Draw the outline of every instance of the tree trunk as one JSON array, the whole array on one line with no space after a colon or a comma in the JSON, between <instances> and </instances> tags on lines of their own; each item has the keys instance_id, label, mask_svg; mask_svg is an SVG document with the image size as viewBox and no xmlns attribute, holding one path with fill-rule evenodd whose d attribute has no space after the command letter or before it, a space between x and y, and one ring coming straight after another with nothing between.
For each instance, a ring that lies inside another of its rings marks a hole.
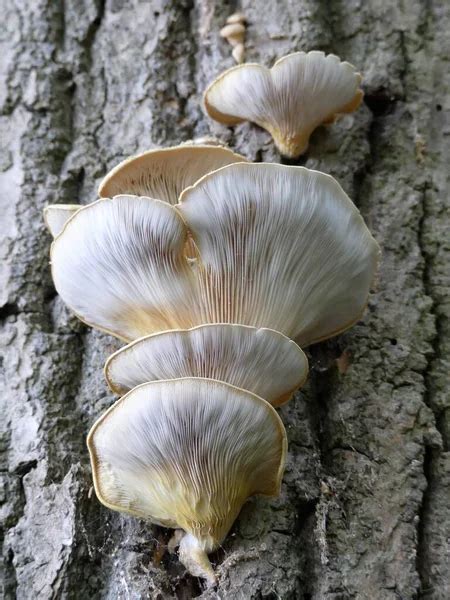
<instances>
[{"instance_id":1,"label":"tree trunk","mask_svg":"<svg viewBox=\"0 0 450 600\"><path fill-rule=\"evenodd\" d=\"M0 308L2 428L2 512L5 598L139 599L143 598L304 599L444 600L450 598L450 401L446 387L449 368L449 232L450 78L450 6L446 0L245 0L240 7L248 18L246 59L270 65L280 56L296 50L323 49L355 64L364 76L365 102L357 112L315 132L307 156L296 162L334 175L357 205L384 251L378 282L363 320L345 334L309 349L311 369L308 385L280 412L289 433L289 458L280 499L253 499L247 503L220 551L211 556L220 578L218 590L207 590L166 550L170 532L102 508L93 493L85 436L91 424L113 401L102 376L103 363L119 343L78 323L55 294L49 271L50 238L42 221L42 209L49 203L93 202L100 178L124 157L151 147L173 145L197 136L214 134L254 161L280 161L268 133L246 123L231 130L210 121L201 110L202 90L220 71L233 65L230 47L217 33L236 5L222 0L13 0L2 0L0 42Z\"/></svg>"}]
</instances>

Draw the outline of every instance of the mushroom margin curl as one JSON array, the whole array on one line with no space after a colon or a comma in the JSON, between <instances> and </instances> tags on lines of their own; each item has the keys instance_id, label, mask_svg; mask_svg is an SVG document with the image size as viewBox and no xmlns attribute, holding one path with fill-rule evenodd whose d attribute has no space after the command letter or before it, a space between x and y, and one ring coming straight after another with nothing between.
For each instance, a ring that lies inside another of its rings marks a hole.
<instances>
[{"instance_id":1,"label":"mushroom margin curl","mask_svg":"<svg viewBox=\"0 0 450 600\"><path fill-rule=\"evenodd\" d=\"M236 324L205 324L191 329L166 331L141 338L122 348L109 357L105 365L105 377L112 391L120 395L145 382L157 380L169 380L184 377L198 377L219 380L249 391L263 398L275 406L279 406L289 400L294 392L305 383L308 372L308 362L306 356L297 344L279 332L265 328L258 328Z\"/></svg>"},{"instance_id":2,"label":"mushroom margin curl","mask_svg":"<svg viewBox=\"0 0 450 600\"><path fill-rule=\"evenodd\" d=\"M340 61L339 57L318 51L291 53L277 60L271 69L255 63L248 63L236 66L222 73L209 85L204 94L204 105L207 113L215 120L226 125L234 125L246 121L255 123L269 132L281 154L290 158L296 158L307 150L311 133L319 125L332 123L338 115L355 111L362 101L363 93L359 87L362 77L350 63Z\"/></svg>"},{"instance_id":3,"label":"mushroom margin curl","mask_svg":"<svg viewBox=\"0 0 450 600\"><path fill-rule=\"evenodd\" d=\"M285 428L279 416L269 403L252 393L219 381L197 378L144 383L124 396L99 418L90 431L87 442L91 458L96 494L106 507L136 516L164 526L182 529L187 533L180 542L179 556L192 574L206 578L211 585L217 580L207 555L221 544L247 498L256 494L268 496L278 496L284 469L287 445Z\"/></svg>"},{"instance_id":4,"label":"mushroom margin curl","mask_svg":"<svg viewBox=\"0 0 450 600\"><path fill-rule=\"evenodd\" d=\"M177 146L150 150L122 161L105 176L99 186L98 192L100 197L112 197L125 194L129 195L146 196L159 199L172 205L176 204L182 191L207 173L225 165L237 162L246 162L246 158L221 145L216 142L198 143L194 140Z\"/></svg>"}]
</instances>

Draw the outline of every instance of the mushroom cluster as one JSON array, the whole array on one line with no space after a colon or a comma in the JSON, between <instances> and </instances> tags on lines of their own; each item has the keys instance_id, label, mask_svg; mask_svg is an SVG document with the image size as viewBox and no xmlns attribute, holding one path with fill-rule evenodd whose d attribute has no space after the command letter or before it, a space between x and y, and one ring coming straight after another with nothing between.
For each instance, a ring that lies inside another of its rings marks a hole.
<instances>
[{"instance_id":1,"label":"mushroom cluster","mask_svg":"<svg viewBox=\"0 0 450 600\"><path fill-rule=\"evenodd\" d=\"M286 431L275 409L288 400L307 378L308 362L302 348L346 330L363 314L377 266L379 249L355 206L332 176L302 167L250 162L227 148L210 143L192 144L146 152L121 163L104 178L99 189L100 199L88 205L51 205L45 210L45 220L54 238L51 250L51 267L55 286L62 299L81 320L128 343L105 362L106 381L120 399L95 422L88 437L95 490L100 501L108 507L178 530L179 558L190 572L214 584L216 577L207 555L222 543L247 498L255 494L273 496L279 493L286 452ZM322 111L322 121L351 100L341 95L334 103L325 84L327 109ZM280 104L278 117L282 123L292 118ZM313 96L307 76L303 81L305 98ZM297 136L305 141L310 125ZM296 88L289 100L295 104Z\"/></svg>"}]
</instances>

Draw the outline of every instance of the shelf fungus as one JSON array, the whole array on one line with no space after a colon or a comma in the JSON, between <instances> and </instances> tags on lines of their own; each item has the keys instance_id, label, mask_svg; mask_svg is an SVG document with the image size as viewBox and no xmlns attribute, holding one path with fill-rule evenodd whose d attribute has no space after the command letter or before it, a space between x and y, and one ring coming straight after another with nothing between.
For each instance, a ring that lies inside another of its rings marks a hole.
<instances>
[{"instance_id":1,"label":"shelf fungus","mask_svg":"<svg viewBox=\"0 0 450 600\"><path fill-rule=\"evenodd\" d=\"M54 239L61 232L67 222L82 206L78 204L55 204L47 206L44 210L44 221L49 231Z\"/></svg>"},{"instance_id":2,"label":"shelf fungus","mask_svg":"<svg viewBox=\"0 0 450 600\"><path fill-rule=\"evenodd\" d=\"M318 50L307 53L299 52L288 55L278 60L271 69L258 64L248 63L231 68L220 75L206 90L204 100L206 110L212 118L226 125L235 125L244 121L250 121L264 128L271 134L280 153L288 157L295 158L306 151L312 131L320 125L332 123L338 115L355 111L362 99L363 93L360 88L361 76L351 64L342 61L335 55L326 55Z\"/></svg>"},{"instance_id":3,"label":"shelf fungus","mask_svg":"<svg viewBox=\"0 0 450 600\"><path fill-rule=\"evenodd\" d=\"M111 197L122 194L128 194L156 198L173 205L177 203L179 195L184 189L192 184L205 174L227 164L246 161L244 157L216 143L204 144L184 144L174 147L151 150L125 160L110 171L104 178L99 187L99 197Z\"/></svg>"},{"instance_id":4,"label":"shelf fungus","mask_svg":"<svg viewBox=\"0 0 450 600\"><path fill-rule=\"evenodd\" d=\"M128 341L153 332L170 329L188 328L199 323L192 300L195 296L195 282L193 272L184 254L187 238L186 228L178 212L167 203L146 197L121 195L111 199L99 200L79 210L67 223L63 231L54 241L51 248L51 262L53 279L58 292L67 305L87 324Z\"/></svg>"},{"instance_id":5,"label":"shelf fungus","mask_svg":"<svg viewBox=\"0 0 450 600\"><path fill-rule=\"evenodd\" d=\"M271 405L256 395L219 381L196 378L146 383L134 389L113 405L93 426L88 437L96 493L101 502L111 509L127 513L167 527L182 529L185 533L180 542L179 553L180 559L192 574L206 578L211 585L216 579L207 554L219 548L247 497L257 494L271 496L278 495L285 461L286 436L283 424Z\"/></svg>"},{"instance_id":6,"label":"shelf fungus","mask_svg":"<svg viewBox=\"0 0 450 600\"><path fill-rule=\"evenodd\" d=\"M285 430L273 407L286 402L306 378L308 366L302 347L340 333L358 320L364 310L377 267L380 250L356 207L333 177L301 167L246 163L226 151L229 163L205 174L215 160L199 162L181 175L171 160L161 172L170 173L171 184L153 183L144 189L162 198L121 194L78 208L65 223L51 245L51 263L55 287L65 303L85 322L131 343L108 359L104 372L111 388L123 396L95 423L88 437L96 492L101 502L110 508L184 531L178 554L189 572L215 582L215 576L207 555L221 544L247 498L253 494L278 495L286 451ZM183 190L176 205L174 195L188 183L194 183ZM192 160L194 146L189 146L186 160ZM213 153L224 149L211 145Z\"/></svg>"},{"instance_id":7,"label":"shelf fungus","mask_svg":"<svg viewBox=\"0 0 450 600\"><path fill-rule=\"evenodd\" d=\"M270 164L241 164L227 166L205 176L182 194L177 207L191 233L199 258L197 268L202 322L240 323L257 327L267 327L283 333L303 347L340 333L356 322L363 313L378 264L379 247L366 226L359 212L340 186L331 176L301 167Z\"/></svg>"},{"instance_id":8,"label":"shelf fungus","mask_svg":"<svg viewBox=\"0 0 450 600\"><path fill-rule=\"evenodd\" d=\"M209 324L186 330L172 330L141 338L119 350L109 358L105 366L105 375L111 389L120 395L145 382L157 380L176 379L184 377L200 377L223 381L257 394L275 406L283 405L306 380L308 369L307 359L299 346L281 333L268 329L251 327L235 324Z\"/></svg>"}]
</instances>

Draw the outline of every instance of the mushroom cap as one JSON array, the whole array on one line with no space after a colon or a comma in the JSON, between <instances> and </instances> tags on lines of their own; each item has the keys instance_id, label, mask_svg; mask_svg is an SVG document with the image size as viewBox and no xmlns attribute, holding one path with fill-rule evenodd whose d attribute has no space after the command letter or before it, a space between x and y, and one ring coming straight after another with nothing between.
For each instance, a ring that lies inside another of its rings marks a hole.
<instances>
[{"instance_id":1,"label":"mushroom cap","mask_svg":"<svg viewBox=\"0 0 450 600\"><path fill-rule=\"evenodd\" d=\"M111 197L122 194L129 194L157 198L173 205L177 203L179 195L182 191L208 172L228 164L246 161L245 157L235 153L227 148L215 145L207 145L183 144L175 147L151 150L125 160L110 171L101 182L98 192L100 197Z\"/></svg>"},{"instance_id":2,"label":"mushroom cap","mask_svg":"<svg viewBox=\"0 0 450 600\"><path fill-rule=\"evenodd\" d=\"M119 350L109 358L105 366L105 374L109 385L114 392L122 394L145 382L159 380L177 379L184 377L199 377L223 381L256 394L276 407L291 398L291 394L306 381L308 366L306 356L294 342L282 334L273 330L234 324L209 324L186 330L168 331L141 338Z\"/></svg>"},{"instance_id":3,"label":"mushroom cap","mask_svg":"<svg viewBox=\"0 0 450 600\"><path fill-rule=\"evenodd\" d=\"M165 526L181 528L193 537L201 551L210 552L222 542L248 496L259 494L272 496L278 494L284 467L286 448L286 433L280 418L270 404L253 394L222 382L198 378L185 378L176 380L150 382L137 387L124 396L99 418L90 431L87 441L92 463L95 491L100 501L111 509L137 516Z\"/></svg>"},{"instance_id":4,"label":"mushroom cap","mask_svg":"<svg viewBox=\"0 0 450 600\"><path fill-rule=\"evenodd\" d=\"M205 109L212 118L227 125L233 125L245 121L251 121L269 131L281 153L289 157L297 157L306 150L312 131L321 124L333 121L336 115L354 111L360 104L363 94L359 87L362 77L349 62L341 62L337 56L317 51L307 53L297 52L280 58L270 70L262 65L250 63L234 67L226 71L210 84L204 95Z\"/></svg>"},{"instance_id":5,"label":"mushroom cap","mask_svg":"<svg viewBox=\"0 0 450 600\"><path fill-rule=\"evenodd\" d=\"M359 319L366 305L370 287L377 269L379 248L366 226L359 212L340 186L331 176L304 168L271 164L241 164L227 166L205 176L193 186L184 191L177 206L190 231L199 256L198 272L203 322L238 323L274 329L297 341L301 347L332 336L346 329Z\"/></svg>"},{"instance_id":6,"label":"mushroom cap","mask_svg":"<svg viewBox=\"0 0 450 600\"><path fill-rule=\"evenodd\" d=\"M165 202L149 198L123 195L110 199L100 200L80 209L67 223L63 231L54 241L51 248L52 273L56 289L67 305L86 323L127 341L157 331L190 327L198 323L195 307L192 303L196 282L184 252L187 236L185 225L176 210Z\"/></svg>"},{"instance_id":7,"label":"mushroom cap","mask_svg":"<svg viewBox=\"0 0 450 600\"><path fill-rule=\"evenodd\" d=\"M62 230L65 224L82 206L78 204L53 204L55 205L50 205L44 208L44 221L53 238L55 238Z\"/></svg>"}]
</instances>

